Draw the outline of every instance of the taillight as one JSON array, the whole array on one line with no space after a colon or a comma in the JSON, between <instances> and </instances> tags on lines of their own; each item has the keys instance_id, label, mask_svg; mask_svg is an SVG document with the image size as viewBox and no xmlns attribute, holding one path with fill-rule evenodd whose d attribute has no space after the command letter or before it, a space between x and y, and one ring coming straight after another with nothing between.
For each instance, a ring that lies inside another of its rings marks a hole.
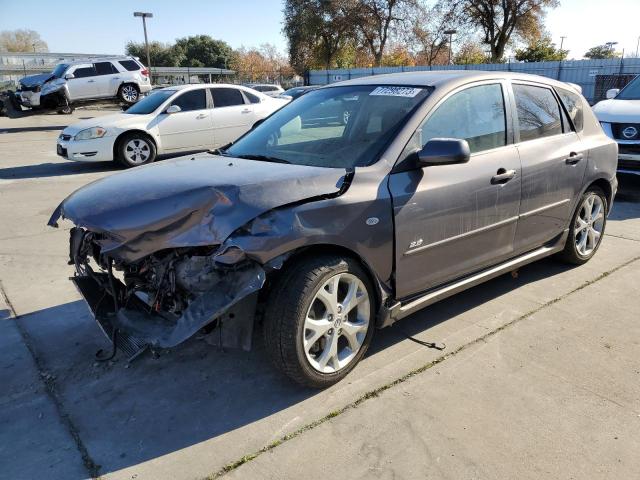
<instances>
[{"instance_id":1,"label":"taillight","mask_svg":"<svg viewBox=\"0 0 640 480\"><path fill-rule=\"evenodd\" d=\"M149 70L145 68L141 70L141 74L148 77L149 75Z\"/></svg>"}]
</instances>

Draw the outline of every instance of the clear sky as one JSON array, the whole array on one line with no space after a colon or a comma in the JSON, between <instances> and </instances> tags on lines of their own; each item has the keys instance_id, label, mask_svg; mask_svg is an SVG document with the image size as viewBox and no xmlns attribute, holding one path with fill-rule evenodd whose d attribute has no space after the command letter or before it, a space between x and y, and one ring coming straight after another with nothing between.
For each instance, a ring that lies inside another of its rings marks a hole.
<instances>
[{"instance_id":1,"label":"clear sky","mask_svg":"<svg viewBox=\"0 0 640 480\"><path fill-rule=\"evenodd\" d=\"M207 34L226 41L233 47L254 46L267 42L275 44L284 54L286 50L286 42L282 34L282 0L106 0L31 0L26 3L14 0L0 0L0 30L26 28L38 31L53 52L94 53L123 53L126 41L143 41L141 20L132 16L134 10L152 11L155 17L147 22L150 40L170 42L179 37L198 34ZM619 41L618 50L625 49L626 54L635 53L637 40L640 35L640 0L561 0L561 6L548 14L547 27L558 46L562 35L566 36L563 47L570 50L569 58L581 58L589 47L609 41Z\"/></svg>"}]
</instances>

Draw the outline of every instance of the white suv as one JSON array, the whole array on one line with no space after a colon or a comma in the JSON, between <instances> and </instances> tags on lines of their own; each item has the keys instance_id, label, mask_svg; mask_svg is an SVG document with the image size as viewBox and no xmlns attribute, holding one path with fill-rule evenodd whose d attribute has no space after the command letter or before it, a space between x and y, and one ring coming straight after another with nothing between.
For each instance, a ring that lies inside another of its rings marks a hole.
<instances>
[{"instance_id":1,"label":"white suv","mask_svg":"<svg viewBox=\"0 0 640 480\"><path fill-rule=\"evenodd\" d=\"M617 142L619 151L618 158L618 173L640 175L640 76L638 76L621 90L613 89L607 91L607 99L596 104L593 109L606 134Z\"/></svg>"},{"instance_id":2,"label":"white suv","mask_svg":"<svg viewBox=\"0 0 640 480\"><path fill-rule=\"evenodd\" d=\"M58 64L50 74L32 76L23 78L20 82L18 93L18 99L22 105L29 107L44 107L55 108L61 105L66 105L80 101L115 97L128 104L134 104L139 98L141 93L148 92L152 89L148 69L132 57L113 57L109 58L88 59Z\"/></svg>"}]
</instances>

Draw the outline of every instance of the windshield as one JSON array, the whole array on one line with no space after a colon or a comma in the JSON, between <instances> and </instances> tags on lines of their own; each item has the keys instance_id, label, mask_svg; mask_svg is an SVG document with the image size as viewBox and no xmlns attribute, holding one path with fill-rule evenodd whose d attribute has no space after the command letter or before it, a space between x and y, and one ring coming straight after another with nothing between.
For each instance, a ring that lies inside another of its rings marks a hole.
<instances>
[{"instance_id":1,"label":"windshield","mask_svg":"<svg viewBox=\"0 0 640 480\"><path fill-rule=\"evenodd\" d=\"M639 75L622 89L619 93L615 98L625 100L636 100L640 99L640 75Z\"/></svg>"},{"instance_id":2,"label":"windshield","mask_svg":"<svg viewBox=\"0 0 640 480\"><path fill-rule=\"evenodd\" d=\"M70 65L66 64L59 64L52 70L52 75L57 78L61 78L68 67Z\"/></svg>"},{"instance_id":3,"label":"windshield","mask_svg":"<svg viewBox=\"0 0 640 480\"><path fill-rule=\"evenodd\" d=\"M229 148L225 153L230 156L321 167L347 168L370 165L375 162L383 149L415 109L432 92L430 87L412 87L364 85L333 87L311 91L279 110Z\"/></svg>"},{"instance_id":4,"label":"windshield","mask_svg":"<svg viewBox=\"0 0 640 480\"><path fill-rule=\"evenodd\" d=\"M163 102L176 93L176 90L158 90L152 92L143 99L139 101L128 109L127 109L125 113L130 114L149 114L155 111Z\"/></svg>"}]
</instances>

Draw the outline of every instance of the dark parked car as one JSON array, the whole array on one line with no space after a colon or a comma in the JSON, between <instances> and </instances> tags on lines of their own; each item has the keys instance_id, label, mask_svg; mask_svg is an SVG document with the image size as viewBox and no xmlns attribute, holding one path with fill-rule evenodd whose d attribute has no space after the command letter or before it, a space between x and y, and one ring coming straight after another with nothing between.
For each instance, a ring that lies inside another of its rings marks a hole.
<instances>
[{"instance_id":1,"label":"dark parked car","mask_svg":"<svg viewBox=\"0 0 640 480\"><path fill-rule=\"evenodd\" d=\"M496 72L449 72L387 74L358 79L315 90L279 110L220 154L202 154L146 166L101 179L71 194L55 211L49 223L54 226L60 217L71 219L70 259L77 271L73 279L104 330L120 349L133 356L146 346L171 348L204 328L224 345L249 348L255 319L260 319L267 351L276 366L297 382L323 388L343 378L364 355L377 327L384 327L441 299L551 254L576 265L588 261L599 248L616 189L617 144L605 135L585 99L569 85L542 77ZM314 126L301 121L307 111L347 100L352 112L348 123Z\"/></svg>"},{"instance_id":2,"label":"dark parked car","mask_svg":"<svg viewBox=\"0 0 640 480\"><path fill-rule=\"evenodd\" d=\"M311 91L321 88L317 86L300 86L298 87L294 87L287 90L280 94L281 97L285 96L289 97L293 100Z\"/></svg>"}]
</instances>

